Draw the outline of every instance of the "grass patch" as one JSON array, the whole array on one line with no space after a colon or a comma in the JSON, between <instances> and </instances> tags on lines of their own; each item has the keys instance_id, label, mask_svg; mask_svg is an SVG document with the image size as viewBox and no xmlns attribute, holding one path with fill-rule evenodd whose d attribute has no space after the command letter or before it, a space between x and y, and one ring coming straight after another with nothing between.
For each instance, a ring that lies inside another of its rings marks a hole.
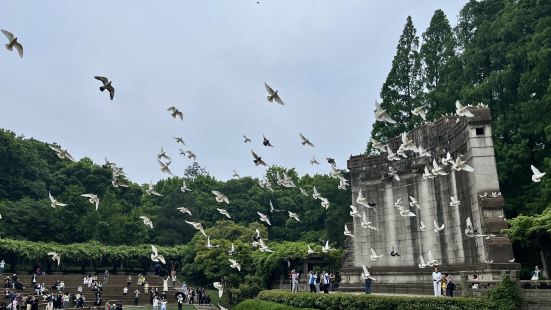
<instances>
[{"instance_id":1,"label":"grass patch","mask_svg":"<svg viewBox=\"0 0 551 310\"><path fill-rule=\"evenodd\" d=\"M250 299L242 302L238 304L231 309L236 310L248 310L252 309L259 310L315 310L312 308L298 308L272 302L264 301L256 299Z\"/></svg>"}]
</instances>

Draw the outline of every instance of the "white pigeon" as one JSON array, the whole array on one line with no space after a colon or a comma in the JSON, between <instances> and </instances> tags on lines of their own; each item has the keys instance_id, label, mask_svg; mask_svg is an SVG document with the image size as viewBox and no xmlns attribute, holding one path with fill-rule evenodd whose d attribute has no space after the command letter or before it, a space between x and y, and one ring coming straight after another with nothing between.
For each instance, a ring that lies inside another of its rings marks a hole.
<instances>
[{"instance_id":1,"label":"white pigeon","mask_svg":"<svg viewBox=\"0 0 551 310\"><path fill-rule=\"evenodd\" d=\"M454 162L454 161L450 153L448 151L445 158L444 156L441 160L442 165L446 165L453 164Z\"/></svg>"},{"instance_id":2,"label":"white pigeon","mask_svg":"<svg viewBox=\"0 0 551 310\"><path fill-rule=\"evenodd\" d=\"M455 102L456 110L456 115L461 116L470 117L474 117L474 116L468 109L468 107L464 107L458 100Z\"/></svg>"},{"instance_id":3,"label":"white pigeon","mask_svg":"<svg viewBox=\"0 0 551 310\"><path fill-rule=\"evenodd\" d=\"M404 217L413 217L417 215L411 211L407 209L401 208L399 208L400 215Z\"/></svg>"},{"instance_id":4,"label":"white pigeon","mask_svg":"<svg viewBox=\"0 0 551 310\"><path fill-rule=\"evenodd\" d=\"M308 243L307 247L308 245L307 253L308 255L315 254L316 252L312 250L312 249Z\"/></svg>"},{"instance_id":5,"label":"white pigeon","mask_svg":"<svg viewBox=\"0 0 551 310\"><path fill-rule=\"evenodd\" d=\"M228 259L230 262L231 263L230 268L234 268L239 270L237 271L241 271L241 266L236 260L232 259Z\"/></svg>"},{"instance_id":6,"label":"white pigeon","mask_svg":"<svg viewBox=\"0 0 551 310\"><path fill-rule=\"evenodd\" d=\"M510 263L514 263L515 262L515 258L512 259L507 261Z\"/></svg>"},{"instance_id":7,"label":"white pigeon","mask_svg":"<svg viewBox=\"0 0 551 310\"><path fill-rule=\"evenodd\" d=\"M164 256L158 254L158 252L157 248L153 245L151 245L152 252L151 255L151 260L155 262L161 262L162 264L166 264L166 262Z\"/></svg>"},{"instance_id":8,"label":"white pigeon","mask_svg":"<svg viewBox=\"0 0 551 310\"><path fill-rule=\"evenodd\" d=\"M51 201L51 206L52 208L61 207L67 206L69 204L65 204L58 201L52 196L50 192L48 192L50 201Z\"/></svg>"},{"instance_id":9,"label":"white pigeon","mask_svg":"<svg viewBox=\"0 0 551 310\"><path fill-rule=\"evenodd\" d=\"M268 93L267 99L269 102L273 102L274 101L279 104L282 105L284 105L285 104L278 94L278 90L275 90L275 91L266 83L265 82L265 87Z\"/></svg>"},{"instance_id":10,"label":"white pigeon","mask_svg":"<svg viewBox=\"0 0 551 310\"><path fill-rule=\"evenodd\" d=\"M236 253L235 247L233 243L232 242L230 250L228 250L228 254L231 256Z\"/></svg>"},{"instance_id":11,"label":"white pigeon","mask_svg":"<svg viewBox=\"0 0 551 310\"><path fill-rule=\"evenodd\" d=\"M361 205L367 208L373 208L368 204L367 199L367 198L363 196L361 188L358 192L358 195L356 199L356 203Z\"/></svg>"},{"instance_id":12,"label":"white pigeon","mask_svg":"<svg viewBox=\"0 0 551 310\"><path fill-rule=\"evenodd\" d=\"M435 159L433 159L433 167L432 171L431 171L434 176L443 175L447 175L448 173L443 170L443 167L439 166Z\"/></svg>"},{"instance_id":13,"label":"white pigeon","mask_svg":"<svg viewBox=\"0 0 551 310\"><path fill-rule=\"evenodd\" d=\"M440 264L434 259L434 258L432 254L432 252L433 251L429 250L427 256L427 261L428 259L427 264L430 266L436 266Z\"/></svg>"},{"instance_id":14,"label":"white pigeon","mask_svg":"<svg viewBox=\"0 0 551 310\"><path fill-rule=\"evenodd\" d=\"M213 248L217 248L220 246L218 245L215 246L211 244L210 240L210 236L207 236L207 242L206 247L209 249Z\"/></svg>"},{"instance_id":15,"label":"white pigeon","mask_svg":"<svg viewBox=\"0 0 551 310\"><path fill-rule=\"evenodd\" d=\"M315 145L310 142L308 138L307 138L301 133L299 133L300 137L302 141L302 145L307 145L313 147L315 147Z\"/></svg>"},{"instance_id":16,"label":"white pigeon","mask_svg":"<svg viewBox=\"0 0 551 310\"><path fill-rule=\"evenodd\" d=\"M311 160L310 158L310 161L309 161L311 165L318 165L320 164L315 157L314 155Z\"/></svg>"},{"instance_id":17,"label":"white pigeon","mask_svg":"<svg viewBox=\"0 0 551 310\"><path fill-rule=\"evenodd\" d=\"M289 211L288 212L289 218L293 218L294 219L298 222L300 222L300 220L297 213L296 213Z\"/></svg>"},{"instance_id":18,"label":"white pigeon","mask_svg":"<svg viewBox=\"0 0 551 310\"><path fill-rule=\"evenodd\" d=\"M266 222L269 225L271 225L270 221L267 215L264 214L258 211L257 212L257 213L260 217L260 221Z\"/></svg>"},{"instance_id":19,"label":"white pigeon","mask_svg":"<svg viewBox=\"0 0 551 310\"><path fill-rule=\"evenodd\" d=\"M219 299L220 298L221 298L223 294L223 287L220 282L214 282L213 284L214 288L218 290Z\"/></svg>"},{"instance_id":20,"label":"white pigeon","mask_svg":"<svg viewBox=\"0 0 551 310\"><path fill-rule=\"evenodd\" d=\"M440 225L435 221L437 220L433 220L434 232L439 232L443 230L445 226L445 224Z\"/></svg>"},{"instance_id":21,"label":"white pigeon","mask_svg":"<svg viewBox=\"0 0 551 310\"><path fill-rule=\"evenodd\" d=\"M420 206L418 202L415 197L409 196L410 200L409 205L411 207L415 207L419 209L420 209Z\"/></svg>"},{"instance_id":22,"label":"white pigeon","mask_svg":"<svg viewBox=\"0 0 551 310\"><path fill-rule=\"evenodd\" d=\"M275 209L273 205L271 200L269 200L270 208L270 213L281 212L285 210L281 210Z\"/></svg>"},{"instance_id":23,"label":"white pigeon","mask_svg":"<svg viewBox=\"0 0 551 310\"><path fill-rule=\"evenodd\" d=\"M395 153L393 152L391 148L387 146L386 151L387 149L388 156L387 154L387 159L390 161L395 161L400 160L399 156Z\"/></svg>"},{"instance_id":24,"label":"white pigeon","mask_svg":"<svg viewBox=\"0 0 551 310\"><path fill-rule=\"evenodd\" d=\"M423 180L431 179L435 177L430 171L429 171L427 166L425 166L424 169L424 173L422 175Z\"/></svg>"},{"instance_id":25,"label":"white pigeon","mask_svg":"<svg viewBox=\"0 0 551 310\"><path fill-rule=\"evenodd\" d=\"M428 266L425 262L425 261L422 255L420 255L420 264L419 262L418 267L422 269Z\"/></svg>"},{"instance_id":26,"label":"white pigeon","mask_svg":"<svg viewBox=\"0 0 551 310\"><path fill-rule=\"evenodd\" d=\"M474 237L474 228L471 220L470 217L467 217L466 222L465 235L468 237Z\"/></svg>"},{"instance_id":27,"label":"white pigeon","mask_svg":"<svg viewBox=\"0 0 551 310\"><path fill-rule=\"evenodd\" d=\"M268 248L266 244L264 243L263 239L261 239L259 240L260 250L262 252L273 252L272 250Z\"/></svg>"},{"instance_id":28,"label":"white pigeon","mask_svg":"<svg viewBox=\"0 0 551 310\"><path fill-rule=\"evenodd\" d=\"M163 196L163 195L159 193L155 190L151 180L148 186L148 189L146 189L146 194L148 195Z\"/></svg>"},{"instance_id":29,"label":"white pigeon","mask_svg":"<svg viewBox=\"0 0 551 310\"><path fill-rule=\"evenodd\" d=\"M376 121L387 122L391 124L395 124L396 122L387 112L386 110L382 108L378 102L376 100L375 105L376 108L375 113Z\"/></svg>"},{"instance_id":30,"label":"white pigeon","mask_svg":"<svg viewBox=\"0 0 551 310\"><path fill-rule=\"evenodd\" d=\"M402 207L402 198L399 198L395 201L394 205L396 208L401 209Z\"/></svg>"},{"instance_id":31,"label":"white pigeon","mask_svg":"<svg viewBox=\"0 0 551 310\"><path fill-rule=\"evenodd\" d=\"M220 309L218 310L230 310L222 306L218 303L218 305Z\"/></svg>"},{"instance_id":32,"label":"white pigeon","mask_svg":"<svg viewBox=\"0 0 551 310\"><path fill-rule=\"evenodd\" d=\"M171 161L166 162L166 163L159 160L158 159L158 164L159 162L161 172L167 173L168 174L174 176L174 175L170 169L169 166L171 163Z\"/></svg>"},{"instance_id":33,"label":"white pigeon","mask_svg":"<svg viewBox=\"0 0 551 310\"><path fill-rule=\"evenodd\" d=\"M378 141L378 140L371 138L372 147L379 150L381 152L386 152L386 146Z\"/></svg>"},{"instance_id":34,"label":"white pigeon","mask_svg":"<svg viewBox=\"0 0 551 310\"><path fill-rule=\"evenodd\" d=\"M339 179L339 184L337 188L342 190L346 190L349 185L348 180L344 179L343 181L343 179Z\"/></svg>"},{"instance_id":35,"label":"white pigeon","mask_svg":"<svg viewBox=\"0 0 551 310\"><path fill-rule=\"evenodd\" d=\"M400 181L400 178L398 174L397 175L397 171L394 170L393 167L389 167L388 170L389 170L388 175L389 176L393 178L393 180L398 181Z\"/></svg>"},{"instance_id":36,"label":"white pigeon","mask_svg":"<svg viewBox=\"0 0 551 310\"><path fill-rule=\"evenodd\" d=\"M328 253L330 251L329 240L327 240L325 245L323 246L322 247L322 252L324 253Z\"/></svg>"},{"instance_id":37,"label":"white pigeon","mask_svg":"<svg viewBox=\"0 0 551 310\"><path fill-rule=\"evenodd\" d=\"M368 225L372 223L367 220L367 217L365 211L363 211L362 214L362 218L360 223L361 227L366 228L368 228Z\"/></svg>"},{"instance_id":38,"label":"white pigeon","mask_svg":"<svg viewBox=\"0 0 551 310\"><path fill-rule=\"evenodd\" d=\"M492 264L494 262L493 258L492 260L485 260L485 263L488 264Z\"/></svg>"},{"instance_id":39,"label":"white pigeon","mask_svg":"<svg viewBox=\"0 0 551 310\"><path fill-rule=\"evenodd\" d=\"M308 198L309 195L305 189L301 188L299 188L300 191L302 195L307 196Z\"/></svg>"},{"instance_id":40,"label":"white pigeon","mask_svg":"<svg viewBox=\"0 0 551 310\"><path fill-rule=\"evenodd\" d=\"M9 42L4 46L8 49L6 50L12 51L14 47L15 48L22 59L23 55L23 46L18 42L18 38L14 36L11 32L7 31L8 30L1 29L0 31L6 36Z\"/></svg>"},{"instance_id":41,"label":"white pigeon","mask_svg":"<svg viewBox=\"0 0 551 310\"><path fill-rule=\"evenodd\" d=\"M323 197L320 198L321 202L321 206L327 210L330 207L330 203L327 198Z\"/></svg>"},{"instance_id":42,"label":"white pigeon","mask_svg":"<svg viewBox=\"0 0 551 310\"><path fill-rule=\"evenodd\" d=\"M184 179L182 186L180 188L181 191L185 193L187 191L191 191L191 189L188 189L190 188L186 185L186 181Z\"/></svg>"},{"instance_id":43,"label":"white pigeon","mask_svg":"<svg viewBox=\"0 0 551 310\"><path fill-rule=\"evenodd\" d=\"M146 216L140 216L139 218L143 220L144 225L148 226L152 229L153 228L153 224L151 220L152 219L150 219Z\"/></svg>"},{"instance_id":44,"label":"white pigeon","mask_svg":"<svg viewBox=\"0 0 551 310\"><path fill-rule=\"evenodd\" d=\"M292 178L284 172L283 173L283 178L282 183L281 185L288 188L292 188L296 187Z\"/></svg>"},{"instance_id":45,"label":"white pigeon","mask_svg":"<svg viewBox=\"0 0 551 310\"><path fill-rule=\"evenodd\" d=\"M230 219L231 219L231 217L228 212L227 210L219 208L217 208L218 212L223 215Z\"/></svg>"},{"instance_id":46,"label":"white pigeon","mask_svg":"<svg viewBox=\"0 0 551 310\"><path fill-rule=\"evenodd\" d=\"M424 232L425 230L426 232L426 227L424 223L421 221L420 222L420 231Z\"/></svg>"},{"instance_id":47,"label":"white pigeon","mask_svg":"<svg viewBox=\"0 0 551 310\"><path fill-rule=\"evenodd\" d=\"M60 255L56 252L48 252L47 255L51 256L52 261L57 261L57 264L59 267L61 259Z\"/></svg>"},{"instance_id":48,"label":"white pigeon","mask_svg":"<svg viewBox=\"0 0 551 310\"><path fill-rule=\"evenodd\" d=\"M460 155L455 159L456 160L451 162L452 166L452 169L456 171L462 171L473 172L474 170L472 167L466 164L466 161L461 160Z\"/></svg>"},{"instance_id":49,"label":"white pigeon","mask_svg":"<svg viewBox=\"0 0 551 310\"><path fill-rule=\"evenodd\" d=\"M192 214L190 209L184 207L180 207L176 209L183 214L187 214L186 213L190 215L191 216Z\"/></svg>"},{"instance_id":50,"label":"white pigeon","mask_svg":"<svg viewBox=\"0 0 551 310\"><path fill-rule=\"evenodd\" d=\"M97 195L93 194L89 193L91 194L83 194L80 196L87 198L88 198L89 203L95 205L96 212L98 210L100 201Z\"/></svg>"},{"instance_id":51,"label":"white pigeon","mask_svg":"<svg viewBox=\"0 0 551 310\"><path fill-rule=\"evenodd\" d=\"M358 211L356 207L352 205L350 205L351 210L349 214L351 215L349 216L356 217L361 217L361 215Z\"/></svg>"},{"instance_id":52,"label":"white pigeon","mask_svg":"<svg viewBox=\"0 0 551 310\"><path fill-rule=\"evenodd\" d=\"M417 151L417 148L413 140L412 140L407 137L407 133L403 132L401 136L403 149L405 150L414 151L414 152Z\"/></svg>"},{"instance_id":53,"label":"white pigeon","mask_svg":"<svg viewBox=\"0 0 551 310\"><path fill-rule=\"evenodd\" d=\"M360 275L365 279L372 279L370 280L375 281L376 279L372 277L371 276L368 270L368 269L369 268L364 265L362 265L363 273Z\"/></svg>"},{"instance_id":54,"label":"white pigeon","mask_svg":"<svg viewBox=\"0 0 551 310\"><path fill-rule=\"evenodd\" d=\"M218 191L213 190L211 191L215 196L215 200L220 203L223 203L230 204L228 197L223 194L222 193Z\"/></svg>"},{"instance_id":55,"label":"white pigeon","mask_svg":"<svg viewBox=\"0 0 551 310\"><path fill-rule=\"evenodd\" d=\"M412 110L412 114L421 117L425 122L426 120L426 111L420 106L421 107L417 107Z\"/></svg>"},{"instance_id":56,"label":"white pigeon","mask_svg":"<svg viewBox=\"0 0 551 310\"><path fill-rule=\"evenodd\" d=\"M541 173L535 166L532 165L530 166L533 173L532 177L532 181L538 183L540 182L543 177L546 173L546 172Z\"/></svg>"},{"instance_id":57,"label":"white pigeon","mask_svg":"<svg viewBox=\"0 0 551 310\"><path fill-rule=\"evenodd\" d=\"M51 144L53 145L48 145L50 149L52 149L56 154L58 158L63 159L68 159L71 161L76 162L76 161L67 150L65 150L58 146Z\"/></svg>"},{"instance_id":58,"label":"white pigeon","mask_svg":"<svg viewBox=\"0 0 551 310\"><path fill-rule=\"evenodd\" d=\"M431 155L430 153L421 146L417 146L417 153L419 157L430 157Z\"/></svg>"},{"instance_id":59,"label":"white pigeon","mask_svg":"<svg viewBox=\"0 0 551 310\"><path fill-rule=\"evenodd\" d=\"M354 238L354 237L353 233L349 230L346 224L344 226L344 235L347 236Z\"/></svg>"},{"instance_id":60,"label":"white pigeon","mask_svg":"<svg viewBox=\"0 0 551 310\"><path fill-rule=\"evenodd\" d=\"M313 192L312 197L315 199L320 199L321 197L320 193L317 190L315 186L313 188Z\"/></svg>"},{"instance_id":61,"label":"white pigeon","mask_svg":"<svg viewBox=\"0 0 551 310\"><path fill-rule=\"evenodd\" d=\"M450 196L450 206L453 207L457 207L459 206L461 202L454 197L455 196Z\"/></svg>"},{"instance_id":62,"label":"white pigeon","mask_svg":"<svg viewBox=\"0 0 551 310\"><path fill-rule=\"evenodd\" d=\"M383 254L379 255L378 256L373 248L370 248L371 253L370 258L372 261L376 261L378 257L379 258L383 256Z\"/></svg>"},{"instance_id":63,"label":"white pigeon","mask_svg":"<svg viewBox=\"0 0 551 310\"><path fill-rule=\"evenodd\" d=\"M185 222L191 225L197 230L199 230L206 238L207 236L201 223L196 222L192 222L185 220Z\"/></svg>"}]
</instances>

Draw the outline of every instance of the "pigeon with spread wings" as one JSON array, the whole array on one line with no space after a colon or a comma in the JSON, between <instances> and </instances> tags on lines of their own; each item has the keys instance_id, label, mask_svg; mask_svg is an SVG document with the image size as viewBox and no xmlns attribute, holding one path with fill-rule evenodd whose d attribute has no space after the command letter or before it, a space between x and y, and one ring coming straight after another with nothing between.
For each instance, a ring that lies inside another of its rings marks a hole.
<instances>
[{"instance_id":1,"label":"pigeon with spread wings","mask_svg":"<svg viewBox=\"0 0 551 310\"><path fill-rule=\"evenodd\" d=\"M265 83L265 87L268 93L267 99L269 102L273 102L274 101L279 104L282 105L284 105L285 104L280 97L277 90L274 91L267 83Z\"/></svg>"},{"instance_id":2,"label":"pigeon with spread wings","mask_svg":"<svg viewBox=\"0 0 551 310\"><path fill-rule=\"evenodd\" d=\"M115 90L113 86L112 85L112 80L111 82L108 78L101 76L94 76L95 79L100 81L104 84L99 88L102 93L105 89L106 90L108 91L110 95L110 99L113 100L115 92Z\"/></svg>"}]
</instances>

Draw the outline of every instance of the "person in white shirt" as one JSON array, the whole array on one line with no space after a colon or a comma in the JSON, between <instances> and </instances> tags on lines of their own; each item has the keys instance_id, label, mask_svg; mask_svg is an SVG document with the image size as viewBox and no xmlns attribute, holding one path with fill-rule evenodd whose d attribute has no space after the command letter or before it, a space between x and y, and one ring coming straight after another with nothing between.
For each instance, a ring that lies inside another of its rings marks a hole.
<instances>
[{"instance_id":1,"label":"person in white shirt","mask_svg":"<svg viewBox=\"0 0 551 310\"><path fill-rule=\"evenodd\" d=\"M128 287L125 286L123 289L123 294L126 295L127 295L128 291Z\"/></svg>"},{"instance_id":2,"label":"person in white shirt","mask_svg":"<svg viewBox=\"0 0 551 310\"><path fill-rule=\"evenodd\" d=\"M328 291L330 284L330 278L328 273L324 271L322 273L323 287L324 293L328 294L329 293Z\"/></svg>"},{"instance_id":3,"label":"person in white shirt","mask_svg":"<svg viewBox=\"0 0 551 310\"><path fill-rule=\"evenodd\" d=\"M535 270L532 273L532 275L531 280L533 281L537 281L539 280L539 276L541 271L540 271L538 266L535 266Z\"/></svg>"},{"instance_id":4,"label":"person in white shirt","mask_svg":"<svg viewBox=\"0 0 551 310\"><path fill-rule=\"evenodd\" d=\"M0 274L3 274L5 266L5 262L6 261L2 260L0 262Z\"/></svg>"},{"instance_id":5,"label":"person in white shirt","mask_svg":"<svg viewBox=\"0 0 551 310\"><path fill-rule=\"evenodd\" d=\"M299 282L298 283L299 273L297 272L293 269L291 272L292 291L293 292L298 292L298 288Z\"/></svg>"},{"instance_id":6,"label":"person in white shirt","mask_svg":"<svg viewBox=\"0 0 551 310\"><path fill-rule=\"evenodd\" d=\"M434 296L441 296L441 284L442 276L440 272L439 273L438 268L435 268L433 273L432 274L433 285L434 291Z\"/></svg>"}]
</instances>

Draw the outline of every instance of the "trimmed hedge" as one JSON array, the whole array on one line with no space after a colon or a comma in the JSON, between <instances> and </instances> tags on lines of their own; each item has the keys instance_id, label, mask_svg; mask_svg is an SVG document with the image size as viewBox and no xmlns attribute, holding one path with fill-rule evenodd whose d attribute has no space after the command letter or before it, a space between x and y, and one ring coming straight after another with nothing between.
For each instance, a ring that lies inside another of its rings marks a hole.
<instances>
[{"instance_id":1,"label":"trimmed hedge","mask_svg":"<svg viewBox=\"0 0 551 310\"><path fill-rule=\"evenodd\" d=\"M498 305L486 298L462 297L442 297L438 298L432 297L417 297L395 296L374 295L338 293L324 294L303 292L299 293L294 293L284 290L268 290L259 293L258 299L283 304L294 307L305 307L328 310L339 310L343 309L352 310L378 310L382 309L417 310L495 310L501 309Z\"/></svg>"},{"instance_id":2,"label":"trimmed hedge","mask_svg":"<svg viewBox=\"0 0 551 310\"><path fill-rule=\"evenodd\" d=\"M236 310L252 310L250 309L259 310L316 310L309 308L298 308L267 301L263 301L256 299L249 299L240 303L231 309Z\"/></svg>"}]
</instances>

